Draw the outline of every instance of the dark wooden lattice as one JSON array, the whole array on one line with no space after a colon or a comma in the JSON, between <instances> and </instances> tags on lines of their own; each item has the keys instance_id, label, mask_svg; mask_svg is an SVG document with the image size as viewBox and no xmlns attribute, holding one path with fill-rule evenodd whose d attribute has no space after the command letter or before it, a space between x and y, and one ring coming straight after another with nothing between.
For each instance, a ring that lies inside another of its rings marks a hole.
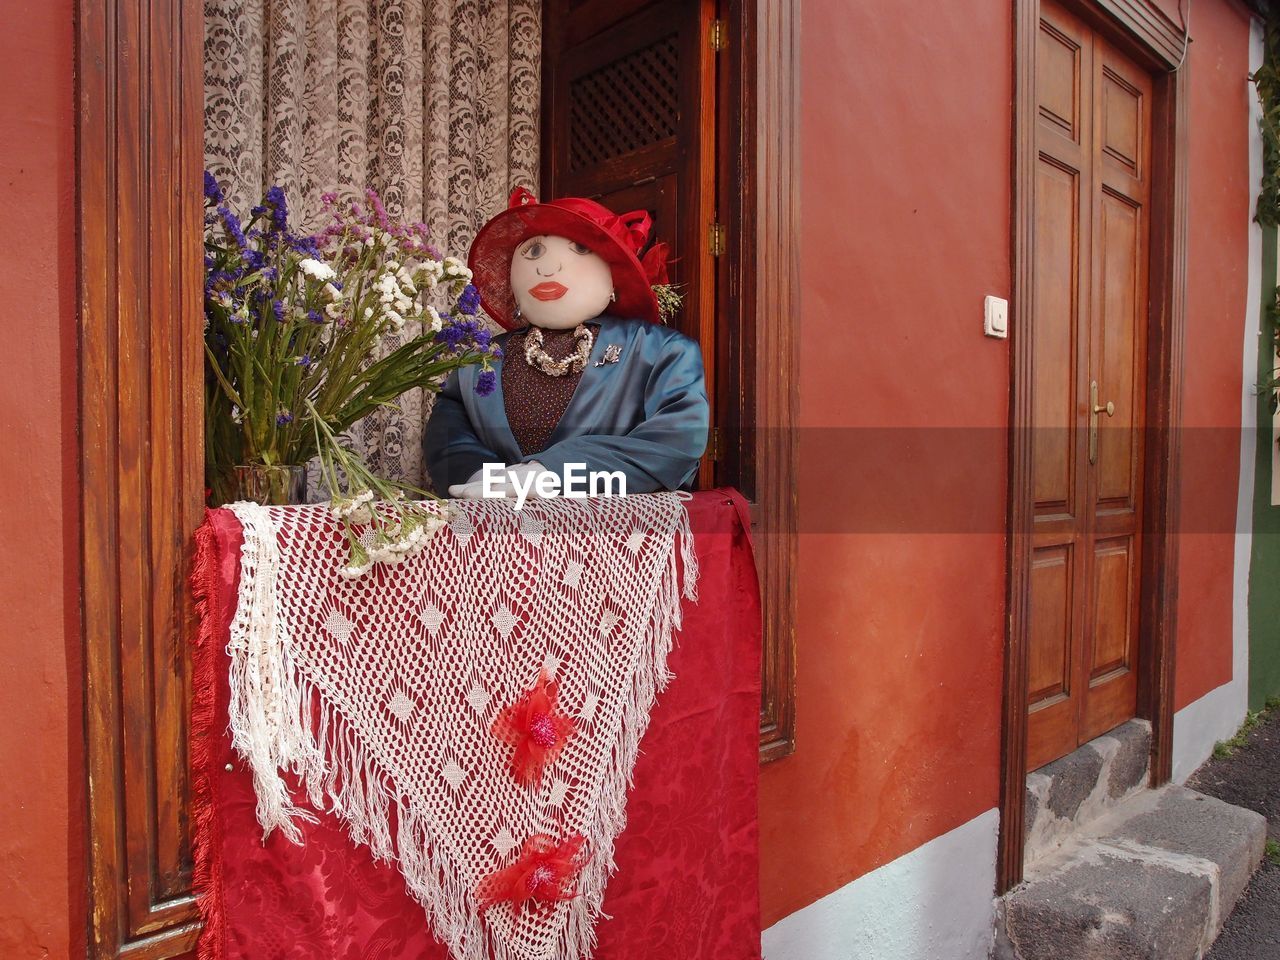
<instances>
[{"instance_id":1,"label":"dark wooden lattice","mask_svg":"<svg viewBox=\"0 0 1280 960\"><path fill-rule=\"evenodd\" d=\"M679 121L679 39L673 34L577 79L570 84L570 168L575 171L590 167L676 135Z\"/></svg>"}]
</instances>

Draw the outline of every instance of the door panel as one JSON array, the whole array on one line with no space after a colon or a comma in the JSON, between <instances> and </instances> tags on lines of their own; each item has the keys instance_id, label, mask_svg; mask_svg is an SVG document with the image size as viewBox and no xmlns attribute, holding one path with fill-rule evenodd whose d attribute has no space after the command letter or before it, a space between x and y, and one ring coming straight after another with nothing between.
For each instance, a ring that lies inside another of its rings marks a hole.
<instances>
[{"instance_id":1,"label":"door panel","mask_svg":"<svg viewBox=\"0 0 1280 960\"><path fill-rule=\"evenodd\" d=\"M1145 395L1150 118L1150 79L1077 17L1046 0L1042 7L1037 76L1036 313L1034 323L1033 543L1032 548L1028 765L1032 770L1134 716L1136 704Z\"/></svg>"},{"instance_id":2,"label":"door panel","mask_svg":"<svg viewBox=\"0 0 1280 960\"><path fill-rule=\"evenodd\" d=\"M1036 514L1071 514L1075 506L1074 481L1076 464L1072 451L1075 439L1076 378L1075 345L1078 334L1076 293L1078 284L1079 174L1043 157L1037 173L1037 222L1046 225L1037 248L1037 301L1043 305L1037 315L1033 375L1035 379L1034 406L1037 429L1034 439L1034 491Z\"/></svg>"},{"instance_id":3,"label":"door panel","mask_svg":"<svg viewBox=\"0 0 1280 960\"><path fill-rule=\"evenodd\" d=\"M1137 364L1142 355L1138 303L1138 279L1137 260L1141 253L1141 211L1128 200L1104 190L1099 234L1102 331L1099 384L1106 386L1107 392L1099 397L1100 403L1115 402L1115 413L1099 424L1098 495L1099 507L1134 510L1138 488L1138 444L1132 428L1138 427L1143 398L1139 388L1144 381Z\"/></svg>"},{"instance_id":4,"label":"door panel","mask_svg":"<svg viewBox=\"0 0 1280 960\"><path fill-rule=\"evenodd\" d=\"M1071 543L1038 550L1032 565L1032 625L1041 641L1032 648L1029 664L1029 689L1034 702L1046 702L1068 696L1071 688L1072 645L1070 639L1073 576L1071 570L1073 560Z\"/></svg>"},{"instance_id":5,"label":"door panel","mask_svg":"<svg viewBox=\"0 0 1280 960\"><path fill-rule=\"evenodd\" d=\"M1131 538L1123 537L1097 542L1094 553L1093 642L1089 679L1092 684L1121 669L1127 669L1131 666L1127 616L1131 599L1130 575L1133 568L1131 553Z\"/></svg>"}]
</instances>

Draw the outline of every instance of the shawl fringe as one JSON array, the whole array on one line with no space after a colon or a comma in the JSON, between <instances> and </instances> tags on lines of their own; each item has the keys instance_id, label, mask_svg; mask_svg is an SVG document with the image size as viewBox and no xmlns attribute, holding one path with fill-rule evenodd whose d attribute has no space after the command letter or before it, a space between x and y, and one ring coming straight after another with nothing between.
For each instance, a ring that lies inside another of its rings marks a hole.
<instances>
[{"instance_id":1,"label":"shawl fringe","mask_svg":"<svg viewBox=\"0 0 1280 960\"><path fill-rule=\"evenodd\" d=\"M217 732L213 729L217 712L216 639L219 633L214 599L217 595L218 573L216 538L210 519L211 513L206 510L205 520L196 531L192 573L189 581L199 622L193 650L193 701L189 750L193 778L194 862L193 885L203 926L196 945L196 960L223 960L226 945L221 852L221 826L217 814Z\"/></svg>"}]
</instances>

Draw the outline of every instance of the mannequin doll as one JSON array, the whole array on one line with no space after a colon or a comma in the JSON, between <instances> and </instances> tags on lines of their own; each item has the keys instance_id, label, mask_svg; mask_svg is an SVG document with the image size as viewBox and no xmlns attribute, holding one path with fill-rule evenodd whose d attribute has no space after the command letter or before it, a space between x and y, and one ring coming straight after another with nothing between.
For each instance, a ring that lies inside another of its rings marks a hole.
<instances>
[{"instance_id":1,"label":"mannequin doll","mask_svg":"<svg viewBox=\"0 0 1280 960\"><path fill-rule=\"evenodd\" d=\"M566 465L584 465L586 471L621 472L628 494L680 489L691 483L706 445L709 415L699 345L661 322L658 292L666 282L666 245L658 243L641 262L637 255L647 241L652 223L643 210L618 216L592 200L567 198L541 204L524 188L514 190L508 208L481 228L467 258L485 311L509 332L496 337L504 356L496 365L494 389L486 394L476 391L477 367L464 367L449 377L435 401L424 440L428 470L438 493L459 497L485 496L485 465L503 481L489 484L488 494L515 495L517 479L529 491L543 471L564 477Z\"/></svg>"}]
</instances>

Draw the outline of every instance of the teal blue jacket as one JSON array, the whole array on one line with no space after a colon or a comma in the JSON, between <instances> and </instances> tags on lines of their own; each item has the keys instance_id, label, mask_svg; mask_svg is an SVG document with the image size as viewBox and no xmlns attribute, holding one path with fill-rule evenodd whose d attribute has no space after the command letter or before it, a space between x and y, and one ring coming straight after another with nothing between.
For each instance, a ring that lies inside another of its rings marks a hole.
<instances>
[{"instance_id":1,"label":"teal blue jacket","mask_svg":"<svg viewBox=\"0 0 1280 960\"><path fill-rule=\"evenodd\" d=\"M598 324L592 353L565 411L544 450L526 455L521 452L507 422L501 383L501 359L496 363L497 387L486 397L475 393L478 366L463 367L449 376L436 399L426 428L424 444L427 469L437 493L445 496L450 485L464 483L487 463L515 464L533 459L562 476L565 463L582 463L588 471L620 471L626 476L628 494L681 489L691 484L707 442L710 416L699 344L671 328L636 319L620 319L603 315L590 323ZM508 333L494 338L505 349Z\"/></svg>"}]
</instances>

